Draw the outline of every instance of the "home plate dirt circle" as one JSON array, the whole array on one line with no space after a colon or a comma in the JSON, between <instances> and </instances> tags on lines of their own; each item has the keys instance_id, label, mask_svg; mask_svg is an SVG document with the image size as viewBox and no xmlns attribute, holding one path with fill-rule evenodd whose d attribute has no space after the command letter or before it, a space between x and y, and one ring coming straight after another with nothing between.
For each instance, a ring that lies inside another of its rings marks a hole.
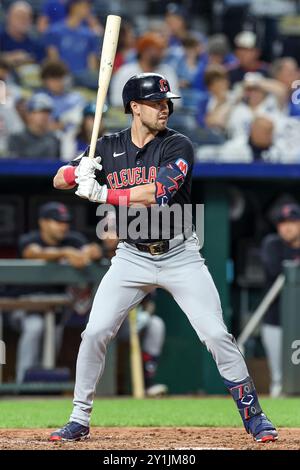
<instances>
[{"instance_id":1,"label":"home plate dirt circle","mask_svg":"<svg viewBox=\"0 0 300 470\"><path fill-rule=\"evenodd\" d=\"M151 450L155 449L172 450L180 449L185 450L218 450L231 450L235 449L248 450L282 450L287 449L300 450L300 428L279 428L279 440L275 442L264 444L255 443L249 435L242 428L182 427L178 428L162 427L133 427L129 428L107 427L91 427L91 439L82 442L68 443L70 442L54 443L48 441L52 429L0 429L0 450L26 449L35 450L69 450L73 449L82 450Z\"/></svg>"}]
</instances>

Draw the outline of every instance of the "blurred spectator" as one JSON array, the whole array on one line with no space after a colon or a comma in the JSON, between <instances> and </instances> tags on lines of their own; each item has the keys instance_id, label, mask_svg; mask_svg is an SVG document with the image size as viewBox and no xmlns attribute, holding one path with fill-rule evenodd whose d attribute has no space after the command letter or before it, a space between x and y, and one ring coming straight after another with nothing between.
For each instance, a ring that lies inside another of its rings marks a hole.
<instances>
[{"instance_id":1,"label":"blurred spectator","mask_svg":"<svg viewBox=\"0 0 300 470\"><path fill-rule=\"evenodd\" d=\"M264 159L264 152L268 151L272 145L274 141L274 122L266 117L258 117L253 120L250 130L249 140L248 144L250 148L252 159L254 161L260 161Z\"/></svg>"},{"instance_id":2,"label":"blurred spectator","mask_svg":"<svg viewBox=\"0 0 300 470\"><path fill-rule=\"evenodd\" d=\"M166 8L166 12L165 19L166 24L169 38L169 47L180 46L182 45L182 41L186 36L188 32L187 22L188 16L187 12L184 6L174 3L169 3Z\"/></svg>"},{"instance_id":3,"label":"blurred spectator","mask_svg":"<svg viewBox=\"0 0 300 470\"><path fill-rule=\"evenodd\" d=\"M286 98L285 103L286 113L291 116L300 117L299 93L297 102L293 99L293 95L295 91L299 86L297 82L300 78L299 69L296 60L290 57L284 57L274 61L271 68L271 73L274 79L278 81L285 87L286 93Z\"/></svg>"},{"instance_id":4,"label":"blurred spectator","mask_svg":"<svg viewBox=\"0 0 300 470\"><path fill-rule=\"evenodd\" d=\"M267 153L270 149L274 141L274 123L270 118L264 117L257 117L252 122L248 138L248 134L241 134L224 144L220 152L220 160L222 161L248 163L255 161L260 161L267 160Z\"/></svg>"},{"instance_id":5,"label":"blurred spectator","mask_svg":"<svg viewBox=\"0 0 300 470\"><path fill-rule=\"evenodd\" d=\"M51 130L55 131L61 142L61 158L64 160L70 160L75 151L76 153L75 144L76 134L81 123L82 111L85 105L85 101L80 93L71 90L71 78L67 66L62 62L58 60L52 60L44 63L41 70L41 76L43 87L41 91L49 96L52 100L53 109L51 115Z\"/></svg>"},{"instance_id":6,"label":"blurred spectator","mask_svg":"<svg viewBox=\"0 0 300 470\"><path fill-rule=\"evenodd\" d=\"M5 91L7 96L7 94L11 96L12 96L14 100L16 100L20 98L22 93L22 89L17 85L12 74L12 68L9 64L7 60L0 53L0 63L1 75L0 79L5 85Z\"/></svg>"},{"instance_id":7,"label":"blurred spectator","mask_svg":"<svg viewBox=\"0 0 300 470\"><path fill-rule=\"evenodd\" d=\"M187 25L187 12L184 6L178 5L174 3L169 3L166 8L165 20L163 24L163 30L158 32L163 36L166 41L168 48L167 46L165 61L168 64L172 67L176 68L178 66L178 62L184 55L184 50L183 46L182 41L189 33Z\"/></svg>"},{"instance_id":8,"label":"blurred spectator","mask_svg":"<svg viewBox=\"0 0 300 470\"><path fill-rule=\"evenodd\" d=\"M264 63L259 60L260 55L260 51L257 45L257 39L256 34L250 31L243 31L237 35L234 42L236 47L235 54L238 60L238 64L230 69L229 72L230 81L232 85L243 80L244 76L247 72L260 72L263 76L268 76L268 66Z\"/></svg>"},{"instance_id":9,"label":"blurred spectator","mask_svg":"<svg viewBox=\"0 0 300 470\"><path fill-rule=\"evenodd\" d=\"M136 53L135 46L136 40L134 31L133 27L131 23L127 21L122 21L121 23L119 39L117 49L116 55L114 63L114 72L116 72L120 67L128 62L134 61L136 57Z\"/></svg>"},{"instance_id":10,"label":"blurred spectator","mask_svg":"<svg viewBox=\"0 0 300 470\"><path fill-rule=\"evenodd\" d=\"M248 136L251 123L256 115L268 115L272 116L273 121L280 118L283 114L281 110L286 97L286 91L284 86L279 82L277 80L266 78L261 74L257 72L249 72L245 74L242 84L241 95L242 100L235 106L231 113L227 125L228 135L233 138L243 133Z\"/></svg>"},{"instance_id":11,"label":"blurred spectator","mask_svg":"<svg viewBox=\"0 0 300 470\"><path fill-rule=\"evenodd\" d=\"M213 145L200 147L197 152L197 157L198 161L209 160L220 162L245 163L257 162L280 163L299 163L300 159L300 124L297 120L290 118L284 118L274 122L272 118L268 116L257 116L252 122L250 129L250 135L242 134L226 142L222 145L218 146Z\"/></svg>"},{"instance_id":12,"label":"blurred spectator","mask_svg":"<svg viewBox=\"0 0 300 470\"><path fill-rule=\"evenodd\" d=\"M40 62L43 58L45 54L41 42L31 36L33 25L33 14L32 9L29 3L25 1L17 1L10 6L8 10L4 27L0 32L0 51L11 66L16 67L27 63Z\"/></svg>"},{"instance_id":13,"label":"blurred spectator","mask_svg":"<svg viewBox=\"0 0 300 470\"><path fill-rule=\"evenodd\" d=\"M145 291L145 297L137 308L137 328L141 341L142 357L146 395L151 396L156 396L166 394L168 389L166 385L154 383L158 365L165 339L165 325L162 319L155 314L155 297L153 293L146 295ZM113 217L110 213L107 217L110 219L107 223L108 228L102 240L103 255L106 259L111 260L115 254L119 241L115 229L113 229ZM129 341L130 334L128 317L125 319L119 331L117 338L121 341Z\"/></svg>"},{"instance_id":14,"label":"blurred spectator","mask_svg":"<svg viewBox=\"0 0 300 470\"><path fill-rule=\"evenodd\" d=\"M119 68L119 69L113 77L110 92L110 100L112 105L118 107L123 106L122 97L122 89L129 78L136 74L146 72L158 73L165 76L168 80L173 93L178 94L179 87L177 75L169 65L162 63L166 46L165 42L157 33L146 33L137 40L137 50L138 56L136 61L126 64Z\"/></svg>"},{"instance_id":15,"label":"blurred spectator","mask_svg":"<svg viewBox=\"0 0 300 470\"><path fill-rule=\"evenodd\" d=\"M60 155L60 147L58 138L55 135L53 131L50 131L50 118L53 107L52 100L46 95L41 93L37 93L28 101L27 108L26 129L20 133L12 134L9 139L9 156L14 158L59 159Z\"/></svg>"},{"instance_id":16,"label":"blurred spectator","mask_svg":"<svg viewBox=\"0 0 300 470\"><path fill-rule=\"evenodd\" d=\"M44 33L48 28L51 25L60 21L64 20L67 14L67 0L46 0L42 2L40 14L37 21L37 28L40 33Z\"/></svg>"},{"instance_id":17,"label":"blurred spectator","mask_svg":"<svg viewBox=\"0 0 300 470\"><path fill-rule=\"evenodd\" d=\"M83 111L82 120L77 136L76 145L77 148L75 153L79 154L85 151L91 141L94 119L96 111L96 107L95 103L88 103L85 107ZM103 122L103 118L101 121L98 137L99 135L99 138L103 135L105 131ZM106 104L102 113L105 113L107 108Z\"/></svg>"},{"instance_id":18,"label":"blurred spectator","mask_svg":"<svg viewBox=\"0 0 300 470\"><path fill-rule=\"evenodd\" d=\"M278 276L284 270L282 265L284 260L295 260L300 261L300 206L297 204L286 204L279 208L275 216L275 221L277 234L271 234L266 236L262 243L261 255L267 278L267 290L271 287ZM271 376L270 393L271 397L279 397L282 391L282 330L280 316L280 295L272 303L263 319L262 334L262 338L268 361Z\"/></svg>"},{"instance_id":19,"label":"blurred spectator","mask_svg":"<svg viewBox=\"0 0 300 470\"><path fill-rule=\"evenodd\" d=\"M188 34L182 42L184 53L182 57L177 61L176 70L180 80L181 87L185 85L190 88L181 88L182 101L183 107L195 110L198 115L198 120L203 127L204 123L204 115L208 100L208 92L205 78L205 74L208 66L213 65L221 65L228 66L238 62L234 55L230 53L229 45L224 35L217 35L213 36L206 41L205 37L198 33L196 34Z\"/></svg>"},{"instance_id":20,"label":"blurred spectator","mask_svg":"<svg viewBox=\"0 0 300 470\"><path fill-rule=\"evenodd\" d=\"M187 34L182 40L183 52L183 56L179 59L175 70L177 74L179 80L179 84L180 88L200 88L200 84L196 82L199 76L199 69L203 70L204 64L203 58L204 54L204 45L199 40L199 38L191 34Z\"/></svg>"},{"instance_id":21,"label":"blurred spectator","mask_svg":"<svg viewBox=\"0 0 300 470\"><path fill-rule=\"evenodd\" d=\"M21 132L24 128L24 124L17 110L16 103L21 94L19 88L9 82L9 78L10 68L6 61L0 57L0 157L8 157L8 139L12 129L16 132Z\"/></svg>"},{"instance_id":22,"label":"blurred spectator","mask_svg":"<svg viewBox=\"0 0 300 470\"><path fill-rule=\"evenodd\" d=\"M298 65L295 59L291 57L283 57L275 60L272 64L271 73L273 78L279 81L291 92L293 82L300 78Z\"/></svg>"},{"instance_id":23,"label":"blurred spectator","mask_svg":"<svg viewBox=\"0 0 300 470\"><path fill-rule=\"evenodd\" d=\"M46 0L43 4L37 22L37 28L40 33L44 33L48 28L49 26L64 20L66 18L69 6L71 2L68 0ZM82 24L88 26L97 34L103 34L103 29L101 25L95 15L94 16L92 12L87 18L83 20Z\"/></svg>"},{"instance_id":24,"label":"blurred spectator","mask_svg":"<svg viewBox=\"0 0 300 470\"><path fill-rule=\"evenodd\" d=\"M198 115L198 121L200 125L205 126L216 131L224 134L226 129L228 118L234 102L232 94L229 89L230 88L230 84L227 71L222 65L209 65L206 70L204 78L207 89L209 93L209 96L207 101L203 103L203 106L199 108Z\"/></svg>"},{"instance_id":25,"label":"blurred spectator","mask_svg":"<svg viewBox=\"0 0 300 470\"><path fill-rule=\"evenodd\" d=\"M83 85L90 86L84 79L88 80L88 72L96 72L98 68L98 61L100 45L99 37L88 27L81 23L91 15L91 2L88 0L69 0L68 5L68 13L66 19L49 27L45 35L45 41L48 52L48 57L55 60L60 59L66 63L74 77L81 81L83 79Z\"/></svg>"},{"instance_id":26,"label":"blurred spectator","mask_svg":"<svg viewBox=\"0 0 300 470\"><path fill-rule=\"evenodd\" d=\"M235 55L230 51L230 47L229 42L226 36L222 34L216 34L209 37L207 43L208 64L224 65L226 67L233 66L237 65L238 61Z\"/></svg>"},{"instance_id":27,"label":"blurred spectator","mask_svg":"<svg viewBox=\"0 0 300 470\"><path fill-rule=\"evenodd\" d=\"M89 243L83 235L77 232L70 231L71 214L66 206L62 203L50 202L40 207L38 221L39 229L21 236L19 242L19 257L27 259L36 259L50 261L58 261L67 262L76 269L81 269L88 265L91 261L101 259L101 251L98 245ZM18 345L17 354L16 374L17 382L20 383L24 380L26 372L31 368L38 366L41 358L40 347L44 329L44 319L42 315L37 312L28 314L24 312L19 320L21 321L21 334ZM47 287L35 286L28 286L26 293L36 294L39 293L61 293L65 288L52 286Z\"/></svg>"}]
</instances>

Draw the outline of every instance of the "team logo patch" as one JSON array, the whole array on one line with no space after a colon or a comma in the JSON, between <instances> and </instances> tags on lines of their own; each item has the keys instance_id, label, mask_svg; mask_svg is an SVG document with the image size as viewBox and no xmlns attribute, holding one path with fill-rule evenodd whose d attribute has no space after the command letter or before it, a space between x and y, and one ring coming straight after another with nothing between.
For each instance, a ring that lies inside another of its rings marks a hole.
<instances>
[{"instance_id":1,"label":"team logo patch","mask_svg":"<svg viewBox=\"0 0 300 470\"><path fill-rule=\"evenodd\" d=\"M241 399L241 403L246 406L250 406L254 400L254 396L250 394L245 396Z\"/></svg>"},{"instance_id":2,"label":"team logo patch","mask_svg":"<svg viewBox=\"0 0 300 470\"><path fill-rule=\"evenodd\" d=\"M169 86L167 80L163 79L162 78L159 82L160 87L160 91L163 92L168 92L169 90Z\"/></svg>"},{"instance_id":3,"label":"team logo patch","mask_svg":"<svg viewBox=\"0 0 300 470\"><path fill-rule=\"evenodd\" d=\"M188 166L187 162L183 159L179 158L175 163L177 165L184 175L185 177L188 171Z\"/></svg>"}]
</instances>

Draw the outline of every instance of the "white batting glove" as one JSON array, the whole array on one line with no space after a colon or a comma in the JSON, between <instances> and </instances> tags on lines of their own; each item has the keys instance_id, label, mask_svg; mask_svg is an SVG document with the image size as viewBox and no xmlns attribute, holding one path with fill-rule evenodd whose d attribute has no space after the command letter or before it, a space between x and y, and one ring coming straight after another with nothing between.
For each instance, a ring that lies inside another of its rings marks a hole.
<instances>
[{"instance_id":1,"label":"white batting glove","mask_svg":"<svg viewBox=\"0 0 300 470\"><path fill-rule=\"evenodd\" d=\"M84 179L91 178L95 178L95 170L97 170L101 171L102 167L103 166L99 163L101 162L101 158L100 156L95 158L83 157L82 158L79 164L76 168L75 171L75 177L76 175L75 181L78 185Z\"/></svg>"},{"instance_id":2,"label":"white batting glove","mask_svg":"<svg viewBox=\"0 0 300 470\"><path fill-rule=\"evenodd\" d=\"M90 200L92 202L101 203L105 203L107 199L107 194L108 190L106 185L101 186L93 177L88 178L86 177L80 181L75 194L82 198Z\"/></svg>"}]
</instances>

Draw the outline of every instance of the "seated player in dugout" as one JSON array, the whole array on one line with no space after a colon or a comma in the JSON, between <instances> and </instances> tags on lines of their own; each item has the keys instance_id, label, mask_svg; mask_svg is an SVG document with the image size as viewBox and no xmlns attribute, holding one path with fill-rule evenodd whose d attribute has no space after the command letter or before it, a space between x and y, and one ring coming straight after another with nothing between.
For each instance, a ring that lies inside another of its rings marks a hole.
<instances>
[{"instance_id":1,"label":"seated player in dugout","mask_svg":"<svg viewBox=\"0 0 300 470\"><path fill-rule=\"evenodd\" d=\"M156 298L155 291L145 296L137 309L137 329L140 339L141 345L144 379L145 391L147 396L152 397L165 395L168 391L166 384L156 383L155 379L158 366L165 340L165 325L163 320L159 316L155 314L156 304L155 300ZM115 254L119 241L116 232L116 228L112 226L109 230L101 234L103 257L101 261L106 261L110 263ZM118 335L118 340L122 343L128 343L130 339L130 330L128 317L126 318L120 328ZM113 226L115 223L115 219L112 213L106 217L113 219Z\"/></svg>"},{"instance_id":2,"label":"seated player in dugout","mask_svg":"<svg viewBox=\"0 0 300 470\"><path fill-rule=\"evenodd\" d=\"M94 300L90 316L78 354L73 409L69 422L51 434L50 441L70 441L87 439L90 434L89 427L96 385L103 372L107 345L116 334L131 309L138 305L147 294L157 287L167 290L185 313L200 339L211 353L225 384L236 403L246 430L258 442L274 441L279 437L275 427L262 411L254 384L246 365L233 337L228 331L222 317L222 309L218 293L211 276L199 251L200 244L192 225L188 226L184 216L179 221L170 217L167 236L162 218L153 217L153 206L162 210L175 206L180 214L185 213L186 205L191 205L191 186L194 157L193 146L187 137L167 127L168 118L173 111L172 100L181 98L171 92L168 80L159 74L147 73L132 76L124 86L122 95L125 113L132 114L132 127L97 140L96 152L97 158L87 158L88 149L70 164L60 169L53 180L56 189L69 189L77 186L76 195L95 203L111 205L120 210L117 219L117 230L120 241L110 267L100 284ZM138 222L141 228L139 239L131 233L131 217L120 217L123 210L127 211L138 205L141 216ZM143 232L144 225L148 230Z\"/></svg>"},{"instance_id":3,"label":"seated player in dugout","mask_svg":"<svg viewBox=\"0 0 300 470\"><path fill-rule=\"evenodd\" d=\"M95 243L89 243L85 236L78 232L69 230L72 219L69 209L64 204L56 202L50 202L41 206L39 210L38 221L38 230L30 232L21 236L19 242L19 257L26 259L35 259L58 262L63 261L68 263L76 269L82 269L91 262L100 259L103 254L99 245ZM24 381L29 373L30 369L35 368L40 366L41 354L41 345L44 328L44 315L38 312L27 313L23 312L18 312L17 322L21 331L17 349L16 374L16 380L19 384ZM51 294L64 292L65 288L61 286L27 286L22 293L31 294ZM59 336L55 338L61 340L62 332L62 328L58 328ZM74 300L78 300L79 292ZM66 319L63 315L61 319ZM59 343L56 348L59 349Z\"/></svg>"},{"instance_id":4,"label":"seated player in dugout","mask_svg":"<svg viewBox=\"0 0 300 470\"><path fill-rule=\"evenodd\" d=\"M283 260L291 260L300 261L300 205L293 203L289 203L283 205L277 209L274 217L277 233L268 234L262 241L261 256L266 275L266 287L269 290L277 278L283 271ZM266 352L270 373L270 395L273 397L280 397L282 393L282 328L280 316L280 294L271 304L263 320L263 324L261 330L263 344Z\"/></svg>"}]
</instances>

